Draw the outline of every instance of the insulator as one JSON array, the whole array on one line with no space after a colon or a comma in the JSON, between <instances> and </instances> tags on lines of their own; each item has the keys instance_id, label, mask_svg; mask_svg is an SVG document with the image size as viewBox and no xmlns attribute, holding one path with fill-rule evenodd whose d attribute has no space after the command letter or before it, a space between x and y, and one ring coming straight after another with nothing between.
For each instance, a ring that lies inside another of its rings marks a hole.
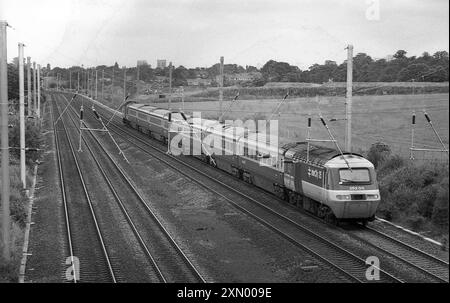
<instances>
[{"instance_id":1,"label":"insulator","mask_svg":"<svg viewBox=\"0 0 450 303\"><path fill-rule=\"evenodd\" d=\"M412 116L412 124L415 125L416 116L414 113Z\"/></svg>"},{"instance_id":2,"label":"insulator","mask_svg":"<svg viewBox=\"0 0 450 303\"><path fill-rule=\"evenodd\" d=\"M311 117L308 117L308 127L311 127Z\"/></svg>"},{"instance_id":3,"label":"insulator","mask_svg":"<svg viewBox=\"0 0 450 303\"><path fill-rule=\"evenodd\" d=\"M101 119L100 118L96 110L94 108L93 111L97 119Z\"/></svg>"},{"instance_id":4,"label":"insulator","mask_svg":"<svg viewBox=\"0 0 450 303\"><path fill-rule=\"evenodd\" d=\"M424 113L425 116L428 122L431 123L431 119L429 117L427 113Z\"/></svg>"},{"instance_id":5,"label":"insulator","mask_svg":"<svg viewBox=\"0 0 450 303\"><path fill-rule=\"evenodd\" d=\"M80 120L83 120L83 111L81 108L80 113Z\"/></svg>"},{"instance_id":6,"label":"insulator","mask_svg":"<svg viewBox=\"0 0 450 303\"><path fill-rule=\"evenodd\" d=\"M325 121L322 116L321 118L320 116L320 119L323 125L326 126L327 126Z\"/></svg>"}]
</instances>

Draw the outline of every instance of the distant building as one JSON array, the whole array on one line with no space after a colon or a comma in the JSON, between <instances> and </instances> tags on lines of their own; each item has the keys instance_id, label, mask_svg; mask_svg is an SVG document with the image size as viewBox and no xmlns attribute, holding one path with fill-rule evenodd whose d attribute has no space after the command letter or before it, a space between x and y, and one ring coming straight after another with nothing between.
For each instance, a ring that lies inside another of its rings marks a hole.
<instances>
[{"instance_id":1,"label":"distant building","mask_svg":"<svg viewBox=\"0 0 450 303\"><path fill-rule=\"evenodd\" d=\"M16 68L20 67L19 66L19 58L18 57L14 57L13 59L13 63Z\"/></svg>"},{"instance_id":2,"label":"distant building","mask_svg":"<svg viewBox=\"0 0 450 303\"><path fill-rule=\"evenodd\" d=\"M166 68L167 64L166 60L164 59L158 59L157 62L157 68L163 69Z\"/></svg>"},{"instance_id":3,"label":"distant building","mask_svg":"<svg viewBox=\"0 0 450 303\"><path fill-rule=\"evenodd\" d=\"M145 60L137 60L137 66L147 66L148 64L149 63Z\"/></svg>"}]
</instances>

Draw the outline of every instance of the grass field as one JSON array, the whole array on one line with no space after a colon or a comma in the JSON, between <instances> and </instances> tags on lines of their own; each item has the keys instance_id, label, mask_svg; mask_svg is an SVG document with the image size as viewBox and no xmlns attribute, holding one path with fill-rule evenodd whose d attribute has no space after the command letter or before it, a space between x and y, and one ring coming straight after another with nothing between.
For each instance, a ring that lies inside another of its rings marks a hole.
<instances>
[{"instance_id":1,"label":"grass field","mask_svg":"<svg viewBox=\"0 0 450 303\"><path fill-rule=\"evenodd\" d=\"M428 112L435 127L448 149L449 135L449 94L427 94L425 95L353 96L352 142L354 152L365 151L374 143L380 141L389 145L393 151L404 156L409 156L409 152L411 133L411 119L412 111L415 110L417 115L415 133L416 147L425 148L440 148L440 145L423 114L423 109ZM279 121L280 143L305 140L307 128L307 118L310 113L313 118L312 137L329 139L327 133L318 118L320 113L328 120L334 118L342 120L345 116L345 98L341 97L323 97L316 98L303 98L287 99L281 106L278 113L271 118ZM268 119L280 99L265 99L261 100L237 100L225 115L225 119L244 119L257 118ZM207 101L205 102L184 102L184 108L185 112L200 111L205 118L218 118L219 101ZM344 146L345 121L341 120L327 123L341 145ZM447 154L416 152L417 158L448 158ZM182 109L182 102L172 102L172 109ZM230 101L224 101L223 110L229 109ZM159 107L167 108L168 103L157 103Z\"/></svg>"}]
</instances>

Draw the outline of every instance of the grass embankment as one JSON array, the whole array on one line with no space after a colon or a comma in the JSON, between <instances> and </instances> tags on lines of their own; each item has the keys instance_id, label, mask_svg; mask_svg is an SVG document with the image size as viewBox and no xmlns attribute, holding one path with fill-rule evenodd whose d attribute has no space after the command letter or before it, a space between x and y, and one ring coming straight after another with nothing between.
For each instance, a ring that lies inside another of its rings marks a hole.
<instances>
[{"instance_id":1,"label":"grass embankment","mask_svg":"<svg viewBox=\"0 0 450 303\"><path fill-rule=\"evenodd\" d=\"M239 92L240 98L252 100L255 99L263 99L280 98L288 92L291 98L300 97L329 96L346 96L346 87L345 83L326 83L319 86L300 86L296 85L290 86L281 86L248 87L236 88L232 87L224 89L224 99L231 99ZM378 95L394 95L417 94L449 93L449 83L382 83L376 82L372 83L369 82L365 83L354 83L353 88L353 96ZM218 96L218 88L201 91L196 94L190 94L186 101L206 101L206 99L217 100Z\"/></svg>"},{"instance_id":2,"label":"grass embankment","mask_svg":"<svg viewBox=\"0 0 450 303\"><path fill-rule=\"evenodd\" d=\"M22 253L23 242L27 216L27 211L29 200L24 189L22 187L22 183L20 177L20 166L19 159L20 151L17 147L20 145L19 128L19 122L17 116L12 116L9 121L13 126L9 131L10 161L9 173L10 181L10 211L11 223L10 236L11 258L8 263L0 255L0 282L17 282ZM26 121L26 147L31 148L40 148L42 140L40 131L38 126L36 126L34 121ZM26 183L28 187L32 184L32 175L31 170L34 163L40 156L40 152L36 151L26 151L26 162L27 166Z\"/></svg>"},{"instance_id":3,"label":"grass embankment","mask_svg":"<svg viewBox=\"0 0 450 303\"><path fill-rule=\"evenodd\" d=\"M22 255L22 250L27 213L28 199L25 192L22 188L20 177L20 167L16 159L13 158L10 166L10 203L11 225L10 235L11 258L9 262L7 262L0 256L0 282L17 282L20 263ZM27 171L27 184L31 184L32 177L30 172Z\"/></svg>"},{"instance_id":4,"label":"grass embankment","mask_svg":"<svg viewBox=\"0 0 450 303\"><path fill-rule=\"evenodd\" d=\"M440 241L448 248L449 208L449 168L448 163L435 161L421 162L416 162L391 154L389 147L382 145L374 145L369 151L367 157L376 167L382 200L378 212L378 216Z\"/></svg>"}]
</instances>

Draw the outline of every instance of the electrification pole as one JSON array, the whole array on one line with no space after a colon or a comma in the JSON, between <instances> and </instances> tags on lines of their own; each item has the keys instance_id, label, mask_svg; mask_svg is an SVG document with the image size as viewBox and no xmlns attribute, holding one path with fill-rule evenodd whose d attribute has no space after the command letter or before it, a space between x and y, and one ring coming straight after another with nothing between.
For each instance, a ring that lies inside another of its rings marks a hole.
<instances>
[{"instance_id":1,"label":"electrification pole","mask_svg":"<svg viewBox=\"0 0 450 303\"><path fill-rule=\"evenodd\" d=\"M136 66L137 70L137 81L139 81L139 63L138 61Z\"/></svg>"},{"instance_id":2,"label":"electrification pole","mask_svg":"<svg viewBox=\"0 0 450 303\"><path fill-rule=\"evenodd\" d=\"M104 99L104 68L102 71L102 78L101 93L101 97L103 101Z\"/></svg>"},{"instance_id":3,"label":"electrification pole","mask_svg":"<svg viewBox=\"0 0 450 303\"><path fill-rule=\"evenodd\" d=\"M96 68L95 73L95 100L98 100L98 72Z\"/></svg>"},{"instance_id":4,"label":"electrification pole","mask_svg":"<svg viewBox=\"0 0 450 303\"><path fill-rule=\"evenodd\" d=\"M77 75L77 92L79 92L80 88L80 74L78 70Z\"/></svg>"},{"instance_id":5,"label":"electrification pole","mask_svg":"<svg viewBox=\"0 0 450 303\"><path fill-rule=\"evenodd\" d=\"M20 126L20 173L22 185L24 190L26 187L26 180L25 173L26 175L25 158L25 129L24 106L24 60L23 56L24 50L23 51L24 44L19 42L18 46L19 56L19 114L20 122L19 120Z\"/></svg>"},{"instance_id":6,"label":"electrification pole","mask_svg":"<svg viewBox=\"0 0 450 303\"><path fill-rule=\"evenodd\" d=\"M10 192L9 159L8 127L8 102L7 79L7 43L6 28L8 25L6 21L0 21L0 111L1 111L0 115L1 119L0 123L1 131L1 167L2 173L1 184L2 224L3 259L8 263L10 259Z\"/></svg>"},{"instance_id":7,"label":"electrification pole","mask_svg":"<svg viewBox=\"0 0 450 303\"><path fill-rule=\"evenodd\" d=\"M346 101L346 136L345 145L348 152L352 152L352 144L351 140L352 140L351 136L352 132L352 91L353 69L353 46L348 44L347 51L348 49L347 68L347 78Z\"/></svg>"},{"instance_id":8,"label":"electrification pole","mask_svg":"<svg viewBox=\"0 0 450 303\"><path fill-rule=\"evenodd\" d=\"M38 63L37 68L37 101L37 116L39 120L40 118L40 66Z\"/></svg>"},{"instance_id":9,"label":"electrification pole","mask_svg":"<svg viewBox=\"0 0 450 303\"><path fill-rule=\"evenodd\" d=\"M224 58L222 55L220 58L219 77L219 106L220 116L222 115L222 111L223 95L224 76Z\"/></svg>"},{"instance_id":10,"label":"electrification pole","mask_svg":"<svg viewBox=\"0 0 450 303\"><path fill-rule=\"evenodd\" d=\"M172 62L170 62L169 65L169 100L168 109L171 110L171 106L172 92Z\"/></svg>"},{"instance_id":11,"label":"electrification pole","mask_svg":"<svg viewBox=\"0 0 450 303\"><path fill-rule=\"evenodd\" d=\"M123 91L124 95L123 97L125 101L126 95L126 66L124 66L124 74L123 87Z\"/></svg>"},{"instance_id":12,"label":"electrification pole","mask_svg":"<svg viewBox=\"0 0 450 303\"><path fill-rule=\"evenodd\" d=\"M36 75L37 77L36 68L36 62L33 62L33 111L36 115L37 100L36 87L36 80L37 82Z\"/></svg>"},{"instance_id":13,"label":"electrification pole","mask_svg":"<svg viewBox=\"0 0 450 303\"><path fill-rule=\"evenodd\" d=\"M184 88L182 85L181 90L182 107L182 111L184 112Z\"/></svg>"},{"instance_id":14,"label":"electrification pole","mask_svg":"<svg viewBox=\"0 0 450 303\"><path fill-rule=\"evenodd\" d=\"M89 77L88 68L86 71L86 95L88 95L88 87Z\"/></svg>"},{"instance_id":15,"label":"electrification pole","mask_svg":"<svg viewBox=\"0 0 450 303\"><path fill-rule=\"evenodd\" d=\"M31 57L28 56L27 59L27 104L28 111L27 109L27 115L30 116L32 115L32 108L31 89Z\"/></svg>"},{"instance_id":16,"label":"electrification pole","mask_svg":"<svg viewBox=\"0 0 450 303\"><path fill-rule=\"evenodd\" d=\"M91 97L93 98L95 97L95 93L94 91L95 89L94 74L95 76L94 69L93 67L91 70Z\"/></svg>"},{"instance_id":17,"label":"electrification pole","mask_svg":"<svg viewBox=\"0 0 450 303\"><path fill-rule=\"evenodd\" d=\"M114 74L115 72L114 67L113 65L112 72L112 77L111 92L111 101L113 97L114 87Z\"/></svg>"}]
</instances>

